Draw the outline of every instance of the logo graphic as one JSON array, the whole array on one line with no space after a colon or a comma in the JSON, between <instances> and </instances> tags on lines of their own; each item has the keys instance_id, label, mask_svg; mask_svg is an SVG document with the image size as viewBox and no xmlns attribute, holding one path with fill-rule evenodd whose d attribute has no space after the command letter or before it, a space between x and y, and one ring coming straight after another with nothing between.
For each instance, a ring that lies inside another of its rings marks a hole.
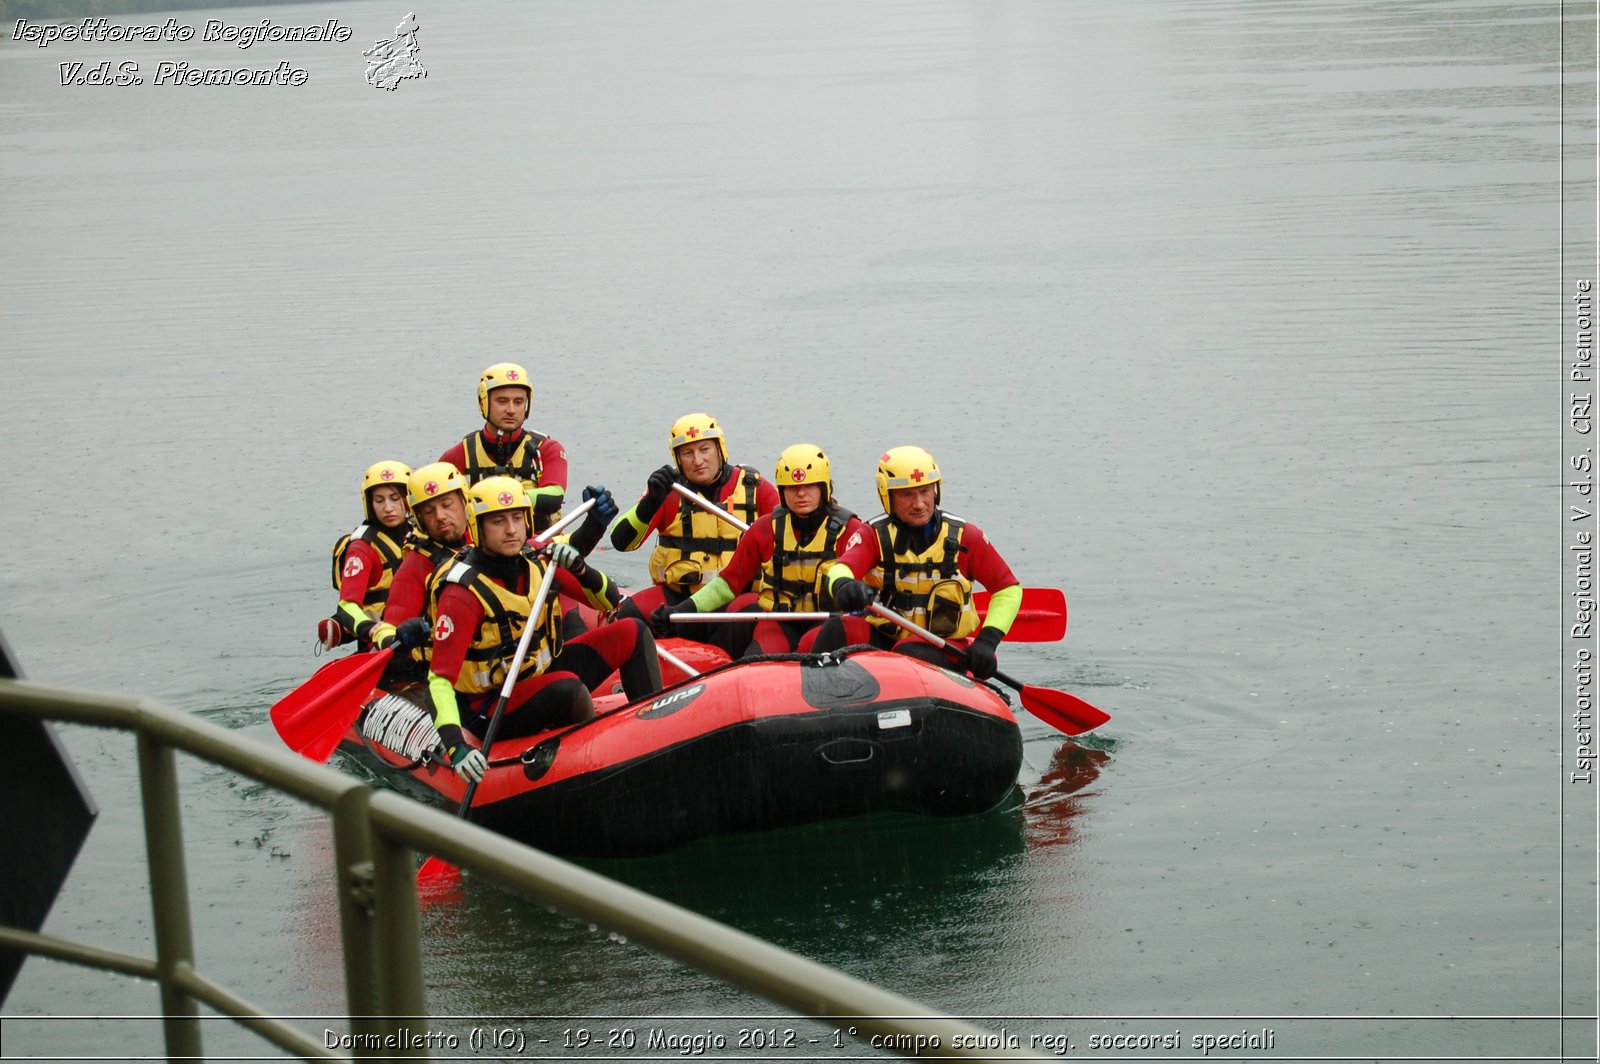
<instances>
[{"instance_id":1,"label":"logo graphic","mask_svg":"<svg viewBox=\"0 0 1600 1064\"><path fill-rule=\"evenodd\" d=\"M376 41L374 47L363 52L367 59L366 82L374 87L391 91L396 89L400 81L410 78L424 78L428 74L416 57L418 25L414 13L408 13L396 29L394 39Z\"/></svg>"},{"instance_id":2,"label":"logo graphic","mask_svg":"<svg viewBox=\"0 0 1600 1064\"><path fill-rule=\"evenodd\" d=\"M802 468L794 468L791 473L792 480L797 483L803 483L806 479L806 470Z\"/></svg>"},{"instance_id":3,"label":"logo graphic","mask_svg":"<svg viewBox=\"0 0 1600 1064\"><path fill-rule=\"evenodd\" d=\"M383 480L387 481L393 479L395 475L394 470L386 468L380 475Z\"/></svg>"},{"instance_id":4,"label":"logo graphic","mask_svg":"<svg viewBox=\"0 0 1600 1064\"><path fill-rule=\"evenodd\" d=\"M672 693L657 699L636 711L635 718L655 719L671 715L687 706L706 690L705 684L698 684Z\"/></svg>"},{"instance_id":5,"label":"logo graphic","mask_svg":"<svg viewBox=\"0 0 1600 1064\"><path fill-rule=\"evenodd\" d=\"M454 623L449 615L441 615L435 623L433 634L436 641L445 641L452 635L455 629Z\"/></svg>"},{"instance_id":6,"label":"logo graphic","mask_svg":"<svg viewBox=\"0 0 1600 1064\"><path fill-rule=\"evenodd\" d=\"M437 482L430 480L424 486L424 494L431 497L439 492L439 486Z\"/></svg>"},{"instance_id":7,"label":"logo graphic","mask_svg":"<svg viewBox=\"0 0 1600 1064\"><path fill-rule=\"evenodd\" d=\"M360 558L355 556L350 556L347 560L343 570L343 577L348 578L355 576L363 571L363 564Z\"/></svg>"},{"instance_id":8,"label":"logo graphic","mask_svg":"<svg viewBox=\"0 0 1600 1064\"><path fill-rule=\"evenodd\" d=\"M505 375L507 380L512 381L516 381L520 379L519 373L515 369L511 370L508 370Z\"/></svg>"},{"instance_id":9,"label":"logo graphic","mask_svg":"<svg viewBox=\"0 0 1600 1064\"><path fill-rule=\"evenodd\" d=\"M513 501L513 497L511 493L507 492L501 492L498 496L498 500L502 506L509 506Z\"/></svg>"}]
</instances>

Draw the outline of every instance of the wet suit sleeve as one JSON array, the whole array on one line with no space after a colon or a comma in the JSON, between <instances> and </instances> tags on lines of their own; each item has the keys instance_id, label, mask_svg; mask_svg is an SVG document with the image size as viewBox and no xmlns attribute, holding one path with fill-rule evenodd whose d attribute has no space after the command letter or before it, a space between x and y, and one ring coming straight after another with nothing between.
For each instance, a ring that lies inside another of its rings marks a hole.
<instances>
[{"instance_id":1,"label":"wet suit sleeve","mask_svg":"<svg viewBox=\"0 0 1600 1064\"><path fill-rule=\"evenodd\" d=\"M541 516L552 515L560 510L564 502L565 488L553 486L540 486L529 491L535 514Z\"/></svg>"},{"instance_id":2,"label":"wet suit sleeve","mask_svg":"<svg viewBox=\"0 0 1600 1064\"><path fill-rule=\"evenodd\" d=\"M690 603L695 611L700 613L717 612L731 602L736 596L727 580L720 574L709 583L695 592L690 598Z\"/></svg>"},{"instance_id":3,"label":"wet suit sleeve","mask_svg":"<svg viewBox=\"0 0 1600 1064\"><path fill-rule=\"evenodd\" d=\"M1019 611L1022 600L1022 588L1020 583L991 594L989 607L983 622L984 626L998 629L1003 634L1007 634Z\"/></svg>"},{"instance_id":4,"label":"wet suit sleeve","mask_svg":"<svg viewBox=\"0 0 1600 1064\"><path fill-rule=\"evenodd\" d=\"M879 548L878 539L872 528L863 522L857 530L848 536L838 558L827 571L827 585L830 592L840 580L859 579L872 570L879 562Z\"/></svg>"},{"instance_id":5,"label":"wet suit sleeve","mask_svg":"<svg viewBox=\"0 0 1600 1064\"><path fill-rule=\"evenodd\" d=\"M452 464L459 471L465 471L466 461L465 440L456 443L442 454L438 460Z\"/></svg>"},{"instance_id":6,"label":"wet suit sleeve","mask_svg":"<svg viewBox=\"0 0 1600 1064\"><path fill-rule=\"evenodd\" d=\"M461 719L454 683L466 661L466 654L482 622L482 609L474 595L457 585L446 585L440 596L428 687L434 711L435 727L443 734L446 727L461 728ZM457 745L446 740L446 747Z\"/></svg>"},{"instance_id":7,"label":"wet suit sleeve","mask_svg":"<svg viewBox=\"0 0 1600 1064\"><path fill-rule=\"evenodd\" d=\"M529 485L529 492L536 516L549 516L559 511L563 505L568 477L568 464L565 450L558 441L547 437L539 446L540 475L537 485Z\"/></svg>"},{"instance_id":8,"label":"wet suit sleeve","mask_svg":"<svg viewBox=\"0 0 1600 1064\"><path fill-rule=\"evenodd\" d=\"M642 515L649 507L648 496L642 496L634 506L620 515L610 530L610 540L614 549L625 552L637 550L654 530L658 532L668 508L663 506L657 509L647 517Z\"/></svg>"},{"instance_id":9,"label":"wet suit sleeve","mask_svg":"<svg viewBox=\"0 0 1600 1064\"><path fill-rule=\"evenodd\" d=\"M592 607L602 612L614 611L622 602L621 592L610 578L592 565L585 565L578 575L565 570L559 570L556 579L556 589L572 598L582 597Z\"/></svg>"},{"instance_id":10,"label":"wet suit sleeve","mask_svg":"<svg viewBox=\"0 0 1600 1064\"><path fill-rule=\"evenodd\" d=\"M383 620L388 624L397 625L408 619L422 615L425 608L427 577L432 573L432 566L420 552L407 551L392 582L382 615Z\"/></svg>"},{"instance_id":11,"label":"wet suit sleeve","mask_svg":"<svg viewBox=\"0 0 1600 1064\"><path fill-rule=\"evenodd\" d=\"M984 627L997 629L1002 635L1008 632L1016 617L1022 601L1022 587L1009 566L980 529L969 523L963 531L962 545L968 549L961 555L961 567L967 575L991 592L989 607L983 623Z\"/></svg>"},{"instance_id":12,"label":"wet suit sleeve","mask_svg":"<svg viewBox=\"0 0 1600 1064\"><path fill-rule=\"evenodd\" d=\"M758 518L748 531L742 534L727 566L723 568L718 576L691 596L697 612L714 612L726 605L751 584L764 561L772 555L774 531L772 517L765 515Z\"/></svg>"},{"instance_id":13,"label":"wet suit sleeve","mask_svg":"<svg viewBox=\"0 0 1600 1064\"><path fill-rule=\"evenodd\" d=\"M341 603L354 603L358 609L372 586L379 578L383 570L382 560L372 546L364 540L352 539L345 551L341 566L341 577L338 591Z\"/></svg>"},{"instance_id":14,"label":"wet suit sleeve","mask_svg":"<svg viewBox=\"0 0 1600 1064\"><path fill-rule=\"evenodd\" d=\"M595 511L590 511L575 531L558 536L557 539L568 543L579 552L580 556L587 558L599 543L606 530L605 523L599 519Z\"/></svg>"},{"instance_id":15,"label":"wet suit sleeve","mask_svg":"<svg viewBox=\"0 0 1600 1064\"><path fill-rule=\"evenodd\" d=\"M548 437L540 443L539 454L541 467L540 482L541 491L548 489L557 489L558 495L564 495L568 484L568 461L565 449L558 441Z\"/></svg>"},{"instance_id":16,"label":"wet suit sleeve","mask_svg":"<svg viewBox=\"0 0 1600 1064\"><path fill-rule=\"evenodd\" d=\"M376 621L367 614L362 605L370 587L379 579L384 564L376 552L365 540L352 540L346 551L341 573L340 598L335 614L342 626L358 639L367 639L379 645L384 637L393 634L393 625L386 622Z\"/></svg>"},{"instance_id":17,"label":"wet suit sleeve","mask_svg":"<svg viewBox=\"0 0 1600 1064\"><path fill-rule=\"evenodd\" d=\"M428 694L433 707L436 728L448 754L453 754L454 750L461 745L463 737L455 688L441 676L430 673L428 684Z\"/></svg>"}]
</instances>

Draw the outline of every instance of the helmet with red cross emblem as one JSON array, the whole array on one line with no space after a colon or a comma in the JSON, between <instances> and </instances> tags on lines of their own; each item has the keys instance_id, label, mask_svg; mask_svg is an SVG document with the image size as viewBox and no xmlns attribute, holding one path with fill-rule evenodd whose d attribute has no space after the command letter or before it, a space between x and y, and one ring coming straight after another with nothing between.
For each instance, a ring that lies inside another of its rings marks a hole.
<instances>
[{"instance_id":1,"label":"helmet with red cross emblem","mask_svg":"<svg viewBox=\"0 0 1600 1064\"><path fill-rule=\"evenodd\" d=\"M407 502L414 512L417 506L454 491L466 492L468 486L462 473L452 463L440 461L420 467L412 473L407 483Z\"/></svg>"},{"instance_id":2,"label":"helmet with red cross emblem","mask_svg":"<svg viewBox=\"0 0 1600 1064\"><path fill-rule=\"evenodd\" d=\"M878 461L876 480L878 494L886 513L892 513L889 495L892 490L923 486L930 484L939 485L941 481L940 471L930 452L918 446L899 446L886 451ZM935 487L935 504L939 502L942 487Z\"/></svg>"},{"instance_id":3,"label":"helmet with red cross emblem","mask_svg":"<svg viewBox=\"0 0 1600 1064\"><path fill-rule=\"evenodd\" d=\"M506 476L492 476L483 479L468 489L467 519L473 543L483 544L479 526L482 518L496 512L521 509L525 511L530 532L532 528L532 505L520 480Z\"/></svg>"},{"instance_id":4,"label":"helmet with red cross emblem","mask_svg":"<svg viewBox=\"0 0 1600 1064\"><path fill-rule=\"evenodd\" d=\"M673 423L669 431L669 448L672 454L674 463L678 464L678 447L710 439L716 439L723 464L729 461L724 434L714 417L708 413L697 412L684 415Z\"/></svg>"},{"instance_id":5,"label":"helmet with red cross emblem","mask_svg":"<svg viewBox=\"0 0 1600 1064\"><path fill-rule=\"evenodd\" d=\"M823 488L822 500L831 499L831 465L823 451L814 444L800 443L786 448L779 456L775 469L774 482L780 489L807 484L821 484Z\"/></svg>"},{"instance_id":6,"label":"helmet with red cross emblem","mask_svg":"<svg viewBox=\"0 0 1600 1064\"><path fill-rule=\"evenodd\" d=\"M414 523L426 533L432 534L423 523L423 515L418 511L419 506L429 506L430 514L437 511L431 504L453 492L460 493L460 502L465 506L468 485L465 478L453 464L441 461L428 464L414 470L407 484L407 501ZM453 533L459 535L464 529L457 526Z\"/></svg>"},{"instance_id":7,"label":"helmet with red cross emblem","mask_svg":"<svg viewBox=\"0 0 1600 1064\"><path fill-rule=\"evenodd\" d=\"M404 500L411 471L409 467L397 460L384 460L367 467L363 475L362 488L365 509L368 519L378 520L373 508L372 494L375 489L387 486L392 486L398 489L402 501Z\"/></svg>"},{"instance_id":8,"label":"helmet with red cross emblem","mask_svg":"<svg viewBox=\"0 0 1600 1064\"><path fill-rule=\"evenodd\" d=\"M508 363L500 363L488 367L480 376L478 387L478 399L481 414L487 421L490 417L489 398L491 392L497 389L507 387L519 387L527 390L527 406L531 410L533 395L531 382L526 369L518 364Z\"/></svg>"}]
</instances>

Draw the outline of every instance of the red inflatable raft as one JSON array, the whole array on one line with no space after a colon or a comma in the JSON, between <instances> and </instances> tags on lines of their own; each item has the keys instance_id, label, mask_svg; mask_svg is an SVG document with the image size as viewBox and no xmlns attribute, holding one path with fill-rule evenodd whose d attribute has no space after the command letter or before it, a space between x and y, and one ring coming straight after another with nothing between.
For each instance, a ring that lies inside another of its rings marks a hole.
<instances>
[{"instance_id":1,"label":"red inflatable raft","mask_svg":"<svg viewBox=\"0 0 1600 1064\"><path fill-rule=\"evenodd\" d=\"M498 740L469 816L473 821L550 852L578 856L635 856L662 851L712 833L755 830L887 810L948 817L983 812L997 805L1015 784L1021 761L1021 734L1007 700L990 687L900 654L862 648L830 656L791 655L734 662L672 684L650 700L625 705L620 694L597 698L597 717L582 724L525 738ZM341 742L341 748L396 784L458 805L465 791L460 778L428 755L438 742L429 714L404 691L373 698ZM667 639L662 645L699 668L709 647Z\"/></svg>"}]
</instances>

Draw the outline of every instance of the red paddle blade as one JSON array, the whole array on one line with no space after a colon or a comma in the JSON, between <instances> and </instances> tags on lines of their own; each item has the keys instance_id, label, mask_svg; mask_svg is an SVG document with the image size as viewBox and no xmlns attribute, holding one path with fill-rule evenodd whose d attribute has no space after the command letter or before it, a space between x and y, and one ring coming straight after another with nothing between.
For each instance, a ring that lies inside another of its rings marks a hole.
<instances>
[{"instance_id":1,"label":"red paddle blade","mask_svg":"<svg viewBox=\"0 0 1600 1064\"><path fill-rule=\"evenodd\" d=\"M1021 702L1028 711L1069 736L1085 733L1109 721L1110 715L1074 695L1054 689L1025 685L1020 688Z\"/></svg>"},{"instance_id":2,"label":"red paddle blade","mask_svg":"<svg viewBox=\"0 0 1600 1064\"><path fill-rule=\"evenodd\" d=\"M419 870L417 878L419 889L424 889L430 893L447 890L460 884L461 871L458 867L440 857L434 855L428 857Z\"/></svg>"},{"instance_id":3,"label":"red paddle blade","mask_svg":"<svg viewBox=\"0 0 1600 1064\"><path fill-rule=\"evenodd\" d=\"M1067 630L1068 614L1064 592L1056 588L1030 588L1023 588L1023 597L1016 618L1006 636L1007 642L1054 642L1063 638ZM974 592L974 605L981 617L987 617L991 596L987 591Z\"/></svg>"},{"instance_id":4,"label":"red paddle blade","mask_svg":"<svg viewBox=\"0 0 1600 1064\"><path fill-rule=\"evenodd\" d=\"M313 760L325 763L370 696L378 678L393 656L392 649L375 653L361 653L327 663L302 685L279 700L270 711L271 722L286 745Z\"/></svg>"}]
</instances>

